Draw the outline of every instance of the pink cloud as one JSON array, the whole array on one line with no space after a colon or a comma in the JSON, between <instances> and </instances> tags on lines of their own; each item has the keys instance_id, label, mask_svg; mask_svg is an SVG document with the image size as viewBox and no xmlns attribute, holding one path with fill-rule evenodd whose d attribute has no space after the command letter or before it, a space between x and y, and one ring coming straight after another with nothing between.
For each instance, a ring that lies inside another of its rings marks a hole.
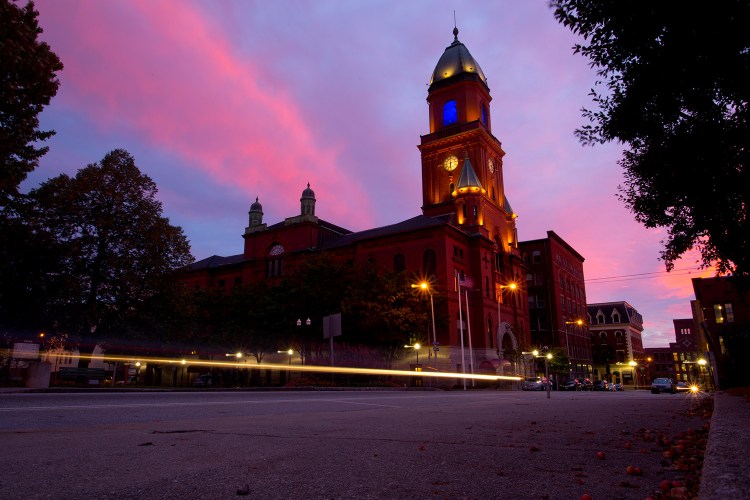
<instances>
[{"instance_id":1,"label":"pink cloud","mask_svg":"<svg viewBox=\"0 0 750 500\"><path fill-rule=\"evenodd\" d=\"M85 112L94 123L105 128L120 127L159 148L176 154L208 173L218 182L228 186L240 186L248 190L248 199L258 194L289 206L298 202L285 195L302 191L308 181L326 198L331 217L347 220L351 200L358 200L365 213L370 213L365 197L338 162L338 148L335 143L317 141L300 108L273 73L272 56L238 57L216 25L191 3L137 2L119 3L83 2L76 4L79 30L76 37L61 43L66 67L63 76L65 106ZM59 20L74 13L61 4L45 4L44 13Z\"/></svg>"}]
</instances>

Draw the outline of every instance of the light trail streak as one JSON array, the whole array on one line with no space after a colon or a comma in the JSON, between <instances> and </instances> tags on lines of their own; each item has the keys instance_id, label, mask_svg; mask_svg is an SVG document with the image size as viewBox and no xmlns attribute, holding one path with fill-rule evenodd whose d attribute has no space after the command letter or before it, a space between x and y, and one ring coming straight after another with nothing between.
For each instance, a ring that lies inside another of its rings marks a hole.
<instances>
[{"instance_id":1,"label":"light trail streak","mask_svg":"<svg viewBox=\"0 0 750 500\"><path fill-rule=\"evenodd\" d=\"M464 378L470 380L478 380L493 381L504 380L519 381L523 378L516 376L490 375L480 374L467 374L452 372L395 370L384 369L322 366L314 365L290 365L286 363L250 364L233 361L219 361L182 358L183 359L121 356L81 355L80 358L110 362L120 362L133 364L137 361L149 363L155 363L186 367L193 366L213 367L217 368L249 370L256 369L275 369L283 371L338 374L356 374L390 376L422 377L437 378ZM50 354L50 357L62 357L68 355L58 354Z\"/></svg>"}]
</instances>

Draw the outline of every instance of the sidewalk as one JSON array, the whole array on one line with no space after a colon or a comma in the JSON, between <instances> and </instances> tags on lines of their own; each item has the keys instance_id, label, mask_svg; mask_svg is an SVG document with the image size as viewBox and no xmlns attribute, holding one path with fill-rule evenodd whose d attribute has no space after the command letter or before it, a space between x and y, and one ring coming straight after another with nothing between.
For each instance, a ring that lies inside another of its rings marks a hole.
<instances>
[{"instance_id":1,"label":"sidewalk","mask_svg":"<svg viewBox=\"0 0 750 500\"><path fill-rule=\"evenodd\" d=\"M747 396L750 392L746 389L743 395L734 395L724 391L715 392L714 406L709 437L702 470L699 495L699 500L717 500L750 498L750 475L747 464L747 456L750 449L750 433L747 428L750 423L750 401Z\"/></svg>"}]
</instances>

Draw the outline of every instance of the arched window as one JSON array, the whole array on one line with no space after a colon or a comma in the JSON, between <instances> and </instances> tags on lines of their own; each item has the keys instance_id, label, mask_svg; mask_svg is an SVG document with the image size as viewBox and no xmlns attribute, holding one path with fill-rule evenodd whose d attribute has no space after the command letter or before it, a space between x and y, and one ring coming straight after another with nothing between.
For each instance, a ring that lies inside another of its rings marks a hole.
<instances>
[{"instance_id":1,"label":"arched window","mask_svg":"<svg viewBox=\"0 0 750 500\"><path fill-rule=\"evenodd\" d=\"M434 279L436 276L437 260L435 251L432 249L428 249L424 251L423 258L423 270L424 276L428 279Z\"/></svg>"},{"instance_id":2,"label":"arched window","mask_svg":"<svg viewBox=\"0 0 750 500\"><path fill-rule=\"evenodd\" d=\"M488 124L488 111L486 105L482 102L481 109L481 121L487 128Z\"/></svg>"},{"instance_id":3,"label":"arched window","mask_svg":"<svg viewBox=\"0 0 750 500\"><path fill-rule=\"evenodd\" d=\"M601 343L606 343L607 341L607 333L605 332L600 332L600 339Z\"/></svg>"},{"instance_id":4,"label":"arched window","mask_svg":"<svg viewBox=\"0 0 750 500\"><path fill-rule=\"evenodd\" d=\"M620 331L616 331L615 333L616 343L618 344L622 344L623 342L623 333Z\"/></svg>"},{"instance_id":5,"label":"arched window","mask_svg":"<svg viewBox=\"0 0 750 500\"><path fill-rule=\"evenodd\" d=\"M455 100L448 100L443 107L443 126L447 126L455 123L458 121L457 110L457 105Z\"/></svg>"},{"instance_id":6,"label":"arched window","mask_svg":"<svg viewBox=\"0 0 750 500\"><path fill-rule=\"evenodd\" d=\"M406 267L405 257L403 254L399 253L394 256L393 266L394 272L401 272L405 271Z\"/></svg>"}]
</instances>

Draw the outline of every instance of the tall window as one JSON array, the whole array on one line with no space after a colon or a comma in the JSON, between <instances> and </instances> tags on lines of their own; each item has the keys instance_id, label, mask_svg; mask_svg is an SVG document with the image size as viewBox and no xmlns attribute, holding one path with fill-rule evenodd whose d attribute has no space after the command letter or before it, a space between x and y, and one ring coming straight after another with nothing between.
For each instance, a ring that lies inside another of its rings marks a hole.
<instances>
[{"instance_id":1,"label":"tall window","mask_svg":"<svg viewBox=\"0 0 750 500\"><path fill-rule=\"evenodd\" d=\"M488 122L487 117L488 119L488 114L486 105L482 102L481 109L481 119L482 123L486 126L488 126Z\"/></svg>"},{"instance_id":2,"label":"tall window","mask_svg":"<svg viewBox=\"0 0 750 500\"><path fill-rule=\"evenodd\" d=\"M455 100L447 101L443 107L443 126L447 126L455 123L458 121L457 110L457 105Z\"/></svg>"},{"instance_id":3,"label":"tall window","mask_svg":"<svg viewBox=\"0 0 750 500\"><path fill-rule=\"evenodd\" d=\"M437 260L435 251L432 249L428 249L424 251L423 258L423 271L426 278L430 279L434 279L436 276Z\"/></svg>"},{"instance_id":4,"label":"tall window","mask_svg":"<svg viewBox=\"0 0 750 500\"><path fill-rule=\"evenodd\" d=\"M399 253L394 256L394 262L393 264L394 272L401 272L405 271L406 267L405 256L401 253Z\"/></svg>"}]
</instances>

